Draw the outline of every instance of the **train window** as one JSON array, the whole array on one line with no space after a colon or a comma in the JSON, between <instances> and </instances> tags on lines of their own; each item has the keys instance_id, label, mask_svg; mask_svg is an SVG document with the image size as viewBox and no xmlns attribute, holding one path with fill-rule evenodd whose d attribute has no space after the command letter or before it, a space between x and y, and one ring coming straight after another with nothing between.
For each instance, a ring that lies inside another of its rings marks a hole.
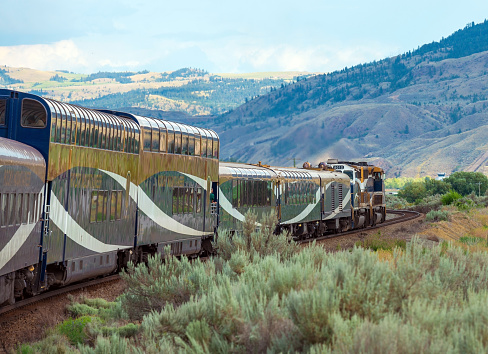
<instances>
[{"instance_id":1,"label":"train window","mask_svg":"<svg viewBox=\"0 0 488 354\"><path fill-rule=\"evenodd\" d=\"M175 148L175 135L173 130L171 129L169 130L168 131L168 153L172 153L173 155Z\"/></svg>"},{"instance_id":2,"label":"train window","mask_svg":"<svg viewBox=\"0 0 488 354\"><path fill-rule=\"evenodd\" d=\"M103 129L103 125L101 120L99 116L97 116L96 119L95 123L97 127L95 139L95 147L97 148L101 148Z\"/></svg>"},{"instance_id":3,"label":"train window","mask_svg":"<svg viewBox=\"0 0 488 354\"><path fill-rule=\"evenodd\" d=\"M93 116L91 112L90 114L90 118L89 135L89 146L93 148L97 147L96 146L96 141L98 134L98 127L97 122L95 119L94 114Z\"/></svg>"},{"instance_id":4,"label":"train window","mask_svg":"<svg viewBox=\"0 0 488 354\"><path fill-rule=\"evenodd\" d=\"M189 151L188 155L195 155L195 135L190 133L189 136L189 146L188 144Z\"/></svg>"},{"instance_id":5,"label":"train window","mask_svg":"<svg viewBox=\"0 0 488 354\"><path fill-rule=\"evenodd\" d=\"M116 217L115 215L116 220L120 220L121 219L122 201L122 191L117 191L117 195L116 212Z\"/></svg>"},{"instance_id":6,"label":"train window","mask_svg":"<svg viewBox=\"0 0 488 354\"><path fill-rule=\"evenodd\" d=\"M117 192L116 191L112 191L110 194L110 204L109 219L110 221L114 221L116 217L117 196Z\"/></svg>"},{"instance_id":7,"label":"train window","mask_svg":"<svg viewBox=\"0 0 488 354\"><path fill-rule=\"evenodd\" d=\"M212 158L212 137L210 136L208 136L207 141L207 156L208 158Z\"/></svg>"},{"instance_id":8,"label":"train window","mask_svg":"<svg viewBox=\"0 0 488 354\"><path fill-rule=\"evenodd\" d=\"M218 159L218 154L219 144L218 139L214 138L213 139L213 157L214 159Z\"/></svg>"},{"instance_id":9,"label":"train window","mask_svg":"<svg viewBox=\"0 0 488 354\"><path fill-rule=\"evenodd\" d=\"M182 152L182 136L181 132L177 131L175 133L175 154L181 154Z\"/></svg>"},{"instance_id":10,"label":"train window","mask_svg":"<svg viewBox=\"0 0 488 354\"><path fill-rule=\"evenodd\" d=\"M108 147L108 125L105 117L102 117L102 125L101 144L101 149L107 149Z\"/></svg>"},{"instance_id":11,"label":"train window","mask_svg":"<svg viewBox=\"0 0 488 354\"><path fill-rule=\"evenodd\" d=\"M179 188L174 188L173 191L173 196L172 211L173 215L179 214L178 213L178 192Z\"/></svg>"},{"instance_id":12,"label":"train window","mask_svg":"<svg viewBox=\"0 0 488 354\"><path fill-rule=\"evenodd\" d=\"M132 153L134 154L138 154L139 152L139 144L140 134L141 134L139 130L135 124L136 123L133 123L134 133L134 149Z\"/></svg>"},{"instance_id":13,"label":"train window","mask_svg":"<svg viewBox=\"0 0 488 354\"><path fill-rule=\"evenodd\" d=\"M61 128L62 122L61 115L59 110L59 106L55 101L51 102L53 106L52 110L53 114L52 120L54 120L56 128L54 132L53 130L51 133L54 138L54 141L59 143L61 138Z\"/></svg>"},{"instance_id":14,"label":"train window","mask_svg":"<svg viewBox=\"0 0 488 354\"><path fill-rule=\"evenodd\" d=\"M201 140L201 156L203 157L207 157L207 137L202 135Z\"/></svg>"},{"instance_id":15,"label":"train window","mask_svg":"<svg viewBox=\"0 0 488 354\"><path fill-rule=\"evenodd\" d=\"M85 146L85 142L86 124L85 118L84 116L80 116L79 129L79 138L78 145L83 146Z\"/></svg>"},{"instance_id":16,"label":"train window","mask_svg":"<svg viewBox=\"0 0 488 354\"><path fill-rule=\"evenodd\" d=\"M0 100L0 125L5 125L6 123L6 100Z\"/></svg>"},{"instance_id":17,"label":"train window","mask_svg":"<svg viewBox=\"0 0 488 354\"><path fill-rule=\"evenodd\" d=\"M34 223L35 221L34 215L35 207L34 202L36 194L30 194L28 210L29 210L29 218L28 223Z\"/></svg>"},{"instance_id":18,"label":"train window","mask_svg":"<svg viewBox=\"0 0 488 354\"><path fill-rule=\"evenodd\" d=\"M43 105L39 102L31 99L22 99L22 105L21 124L23 127L34 128L42 128L46 127L47 118L47 114L46 110Z\"/></svg>"},{"instance_id":19,"label":"train window","mask_svg":"<svg viewBox=\"0 0 488 354\"><path fill-rule=\"evenodd\" d=\"M72 109L70 112L72 123L71 143L73 145L79 142L79 125L80 125L78 121L79 117L76 112L76 111L73 110L73 106L69 108Z\"/></svg>"},{"instance_id":20,"label":"train window","mask_svg":"<svg viewBox=\"0 0 488 354\"><path fill-rule=\"evenodd\" d=\"M160 152L166 152L167 150L166 146L167 142L167 132L165 128L161 128L160 133L160 144L159 148Z\"/></svg>"},{"instance_id":21,"label":"train window","mask_svg":"<svg viewBox=\"0 0 488 354\"><path fill-rule=\"evenodd\" d=\"M109 150L115 150L114 147L114 125L113 121L111 117L107 116L107 121L108 119L107 126L107 147L105 147Z\"/></svg>"},{"instance_id":22,"label":"train window","mask_svg":"<svg viewBox=\"0 0 488 354\"><path fill-rule=\"evenodd\" d=\"M189 153L189 138L188 133L184 132L182 132L182 145L181 154L186 155L190 154Z\"/></svg>"},{"instance_id":23,"label":"train window","mask_svg":"<svg viewBox=\"0 0 488 354\"><path fill-rule=\"evenodd\" d=\"M29 198L29 194L23 194L22 197L22 224L27 224L28 222L28 210Z\"/></svg>"},{"instance_id":24,"label":"train window","mask_svg":"<svg viewBox=\"0 0 488 354\"><path fill-rule=\"evenodd\" d=\"M14 207L15 213L15 223L16 225L20 225L22 218L22 195L21 193L17 193L16 195L15 208Z\"/></svg>"},{"instance_id":25,"label":"train window","mask_svg":"<svg viewBox=\"0 0 488 354\"><path fill-rule=\"evenodd\" d=\"M201 213L202 209L202 188L197 188L196 191L196 213Z\"/></svg>"},{"instance_id":26,"label":"train window","mask_svg":"<svg viewBox=\"0 0 488 354\"><path fill-rule=\"evenodd\" d=\"M152 127L152 142L151 151L154 152L159 152L160 139L159 128L155 127Z\"/></svg>"},{"instance_id":27,"label":"train window","mask_svg":"<svg viewBox=\"0 0 488 354\"><path fill-rule=\"evenodd\" d=\"M4 227L7 225L8 221L7 214L8 216L7 202L7 198L8 194L2 193L4 194L0 194L0 227Z\"/></svg>"},{"instance_id":28,"label":"train window","mask_svg":"<svg viewBox=\"0 0 488 354\"><path fill-rule=\"evenodd\" d=\"M98 195L97 216L97 222L102 222L106 220L107 208L107 191L98 191Z\"/></svg>"},{"instance_id":29,"label":"train window","mask_svg":"<svg viewBox=\"0 0 488 354\"><path fill-rule=\"evenodd\" d=\"M151 127L143 127L144 140L143 145L143 151L151 151L151 144L152 132Z\"/></svg>"},{"instance_id":30,"label":"train window","mask_svg":"<svg viewBox=\"0 0 488 354\"><path fill-rule=\"evenodd\" d=\"M93 223L97 221L97 211L98 195L98 191L92 191L90 209L90 223Z\"/></svg>"},{"instance_id":31,"label":"train window","mask_svg":"<svg viewBox=\"0 0 488 354\"><path fill-rule=\"evenodd\" d=\"M52 113L51 120L51 142L57 142L56 132L57 132L56 128L58 124L57 121L57 113L55 110L54 106L52 106L51 109Z\"/></svg>"},{"instance_id":32,"label":"train window","mask_svg":"<svg viewBox=\"0 0 488 354\"><path fill-rule=\"evenodd\" d=\"M201 156L201 133L199 129L196 129L195 136L195 150L194 154L197 156Z\"/></svg>"},{"instance_id":33,"label":"train window","mask_svg":"<svg viewBox=\"0 0 488 354\"><path fill-rule=\"evenodd\" d=\"M66 122L66 138L65 142L66 144L70 144L72 136L73 133L74 135L72 124L72 117L70 113L71 112L66 111L66 109L65 108Z\"/></svg>"},{"instance_id":34,"label":"train window","mask_svg":"<svg viewBox=\"0 0 488 354\"><path fill-rule=\"evenodd\" d=\"M114 150L117 151L121 151L121 135L123 124L121 121L119 123L118 120L114 126Z\"/></svg>"}]
</instances>

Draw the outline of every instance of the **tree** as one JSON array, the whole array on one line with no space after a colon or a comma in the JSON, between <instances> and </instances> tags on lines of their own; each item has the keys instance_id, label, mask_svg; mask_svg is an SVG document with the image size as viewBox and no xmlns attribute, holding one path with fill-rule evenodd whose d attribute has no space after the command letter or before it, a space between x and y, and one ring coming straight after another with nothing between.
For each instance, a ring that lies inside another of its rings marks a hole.
<instances>
[{"instance_id":1,"label":"tree","mask_svg":"<svg viewBox=\"0 0 488 354\"><path fill-rule=\"evenodd\" d=\"M447 193L451 190L452 186L447 182L445 181L432 179L428 177L426 179L425 177L425 182L426 191L428 195L442 195Z\"/></svg>"},{"instance_id":2,"label":"tree","mask_svg":"<svg viewBox=\"0 0 488 354\"><path fill-rule=\"evenodd\" d=\"M473 193L482 195L485 194L488 189L488 179L485 175L480 172L465 172L462 171L454 173L444 180L446 182L450 184L454 190L464 196Z\"/></svg>"},{"instance_id":3,"label":"tree","mask_svg":"<svg viewBox=\"0 0 488 354\"><path fill-rule=\"evenodd\" d=\"M410 203L416 202L418 200L425 198L428 194L427 195L427 190L424 182L414 182L406 184L404 188L398 192L398 196L405 199L406 200Z\"/></svg>"}]
</instances>

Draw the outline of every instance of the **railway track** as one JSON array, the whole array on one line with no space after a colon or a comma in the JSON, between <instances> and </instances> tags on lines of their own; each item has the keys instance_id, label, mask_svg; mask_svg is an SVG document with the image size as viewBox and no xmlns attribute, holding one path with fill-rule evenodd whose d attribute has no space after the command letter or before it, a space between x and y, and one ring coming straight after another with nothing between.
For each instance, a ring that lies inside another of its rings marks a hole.
<instances>
[{"instance_id":1,"label":"railway track","mask_svg":"<svg viewBox=\"0 0 488 354\"><path fill-rule=\"evenodd\" d=\"M16 310L34 303L42 301L67 293L80 289L92 287L101 284L119 279L119 275L117 274L107 276L105 277L96 279L81 283L74 284L61 288L45 292L33 297L27 298L23 300L18 301L14 304L5 306L0 309L0 315Z\"/></svg>"},{"instance_id":2,"label":"railway track","mask_svg":"<svg viewBox=\"0 0 488 354\"><path fill-rule=\"evenodd\" d=\"M387 214L399 215L396 217L388 220L381 224L366 228L356 229L349 231L334 234L330 234L315 238L309 238L302 240L297 241L302 244L309 243L315 241L319 241L327 239L341 237L358 233L362 232L366 230L370 230L379 229L388 226L400 223L420 217L421 215L419 212L407 210L387 210Z\"/></svg>"},{"instance_id":3,"label":"railway track","mask_svg":"<svg viewBox=\"0 0 488 354\"><path fill-rule=\"evenodd\" d=\"M91 280L90 281L76 284L46 292L36 296L19 301L12 305L8 305L0 308L0 315L4 314L9 312L29 305L38 302L42 301L67 293L84 288L87 288L115 280L119 279L119 275L115 274L107 277ZM360 229L334 234L327 235L316 238L310 238L297 241L300 243L305 244L314 241L320 241L326 239L341 237L354 234L366 230L372 230L399 223L414 219L420 216L421 214L417 212L405 210L388 210L387 214L399 215L398 216L383 223L366 229Z\"/></svg>"}]
</instances>

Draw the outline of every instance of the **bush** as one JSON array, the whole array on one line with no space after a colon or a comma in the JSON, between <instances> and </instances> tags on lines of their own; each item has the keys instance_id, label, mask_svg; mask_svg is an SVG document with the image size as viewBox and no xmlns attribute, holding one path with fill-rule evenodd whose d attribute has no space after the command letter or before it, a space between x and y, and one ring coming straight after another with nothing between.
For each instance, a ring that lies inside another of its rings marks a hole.
<instances>
[{"instance_id":1,"label":"bush","mask_svg":"<svg viewBox=\"0 0 488 354\"><path fill-rule=\"evenodd\" d=\"M426 214L426 221L447 221L449 220L450 212L446 210L432 210Z\"/></svg>"},{"instance_id":2,"label":"bush","mask_svg":"<svg viewBox=\"0 0 488 354\"><path fill-rule=\"evenodd\" d=\"M432 195L434 196L430 196L426 197L417 204L412 207L412 209L421 213L427 213L432 210L437 210L442 206L441 195Z\"/></svg>"},{"instance_id":3,"label":"bush","mask_svg":"<svg viewBox=\"0 0 488 354\"><path fill-rule=\"evenodd\" d=\"M386 208L395 210L396 209L406 209L408 205L408 203L405 199L400 197L397 195L386 194Z\"/></svg>"},{"instance_id":4,"label":"bush","mask_svg":"<svg viewBox=\"0 0 488 354\"><path fill-rule=\"evenodd\" d=\"M460 242L471 246L473 245L484 244L486 245L487 241L486 239L480 237L464 236L459 239Z\"/></svg>"},{"instance_id":5,"label":"bush","mask_svg":"<svg viewBox=\"0 0 488 354\"><path fill-rule=\"evenodd\" d=\"M58 328L60 333L65 335L68 339L71 344L80 344L84 342L87 337L84 331L86 325L92 321L92 317L88 316L81 316L81 317L74 319L69 318L61 323Z\"/></svg>"},{"instance_id":6,"label":"bush","mask_svg":"<svg viewBox=\"0 0 488 354\"><path fill-rule=\"evenodd\" d=\"M406 245L406 241L404 240L396 239L382 235L381 236L381 232L379 232L373 236L362 241L358 241L355 245L366 249L370 249L374 251L383 250L391 251L397 248L405 249Z\"/></svg>"},{"instance_id":7,"label":"bush","mask_svg":"<svg viewBox=\"0 0 488 354\"><path fill-rule=\"evenodd\" d=\"M260 257L277 253L285 260L299 250L299 246L294 242L291 236L287 233L276 235L274 233L276 226L276 216L274 211L269 214L264 216L261 221L259 231L256 226L257 216L251 212L246 213L243 225L243 232L232 235L225 230L221 231L214 246L217 251L219 256L225 260L230 260L232 255L240 250L244 250L251 258Z\"/></svg>"},{"instance_id":8,"label":"bush","mask_svg":"<svg viewBox=\"0 0 488 354\"><path fill-rule=\"evenodd\" d=\"M451 190L450 192L442 196L441 201L443 205L450 205L455 201L461 198L461 195L455 191Z\"/></svg>"}]
</instances>

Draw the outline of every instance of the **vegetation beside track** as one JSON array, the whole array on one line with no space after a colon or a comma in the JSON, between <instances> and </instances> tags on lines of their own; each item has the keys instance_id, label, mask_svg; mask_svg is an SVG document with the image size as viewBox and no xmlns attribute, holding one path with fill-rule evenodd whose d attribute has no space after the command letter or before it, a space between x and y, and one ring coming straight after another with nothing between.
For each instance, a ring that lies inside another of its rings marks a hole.
<instances>
[{"instance_id":1,"label":"vegetation beside track","mask_svg":"<svg viewBox=\"0 0 488 354\"><path fill-rule=\"evenodd\" d=\"M83 353L106 352L286 352L293 351L316 352L483 352L488 350L488 310L486 306L488 299L488 247L481 234L460 237L457 243L441 242L427 245L419 239L385 252L383 248L374 253L367 244L353 249L328 253L314 244L300 249L285 236L273 238L267 221L263 221L262 232L255 232L251 222L242 236L231 236L222 232L217 243L221 254L204 262L166 257L164 263L157 257L150 259L147 266L130 267L124 277L129 285L128 290L114 302L85 299L68 307L71 318L51 330L43 341L18 347L18 352L79 352ZM477 222L484 225L488 220L477 210L468 212L455 211L456 217L478 215Z\"/></svg>"}]
</instances>

